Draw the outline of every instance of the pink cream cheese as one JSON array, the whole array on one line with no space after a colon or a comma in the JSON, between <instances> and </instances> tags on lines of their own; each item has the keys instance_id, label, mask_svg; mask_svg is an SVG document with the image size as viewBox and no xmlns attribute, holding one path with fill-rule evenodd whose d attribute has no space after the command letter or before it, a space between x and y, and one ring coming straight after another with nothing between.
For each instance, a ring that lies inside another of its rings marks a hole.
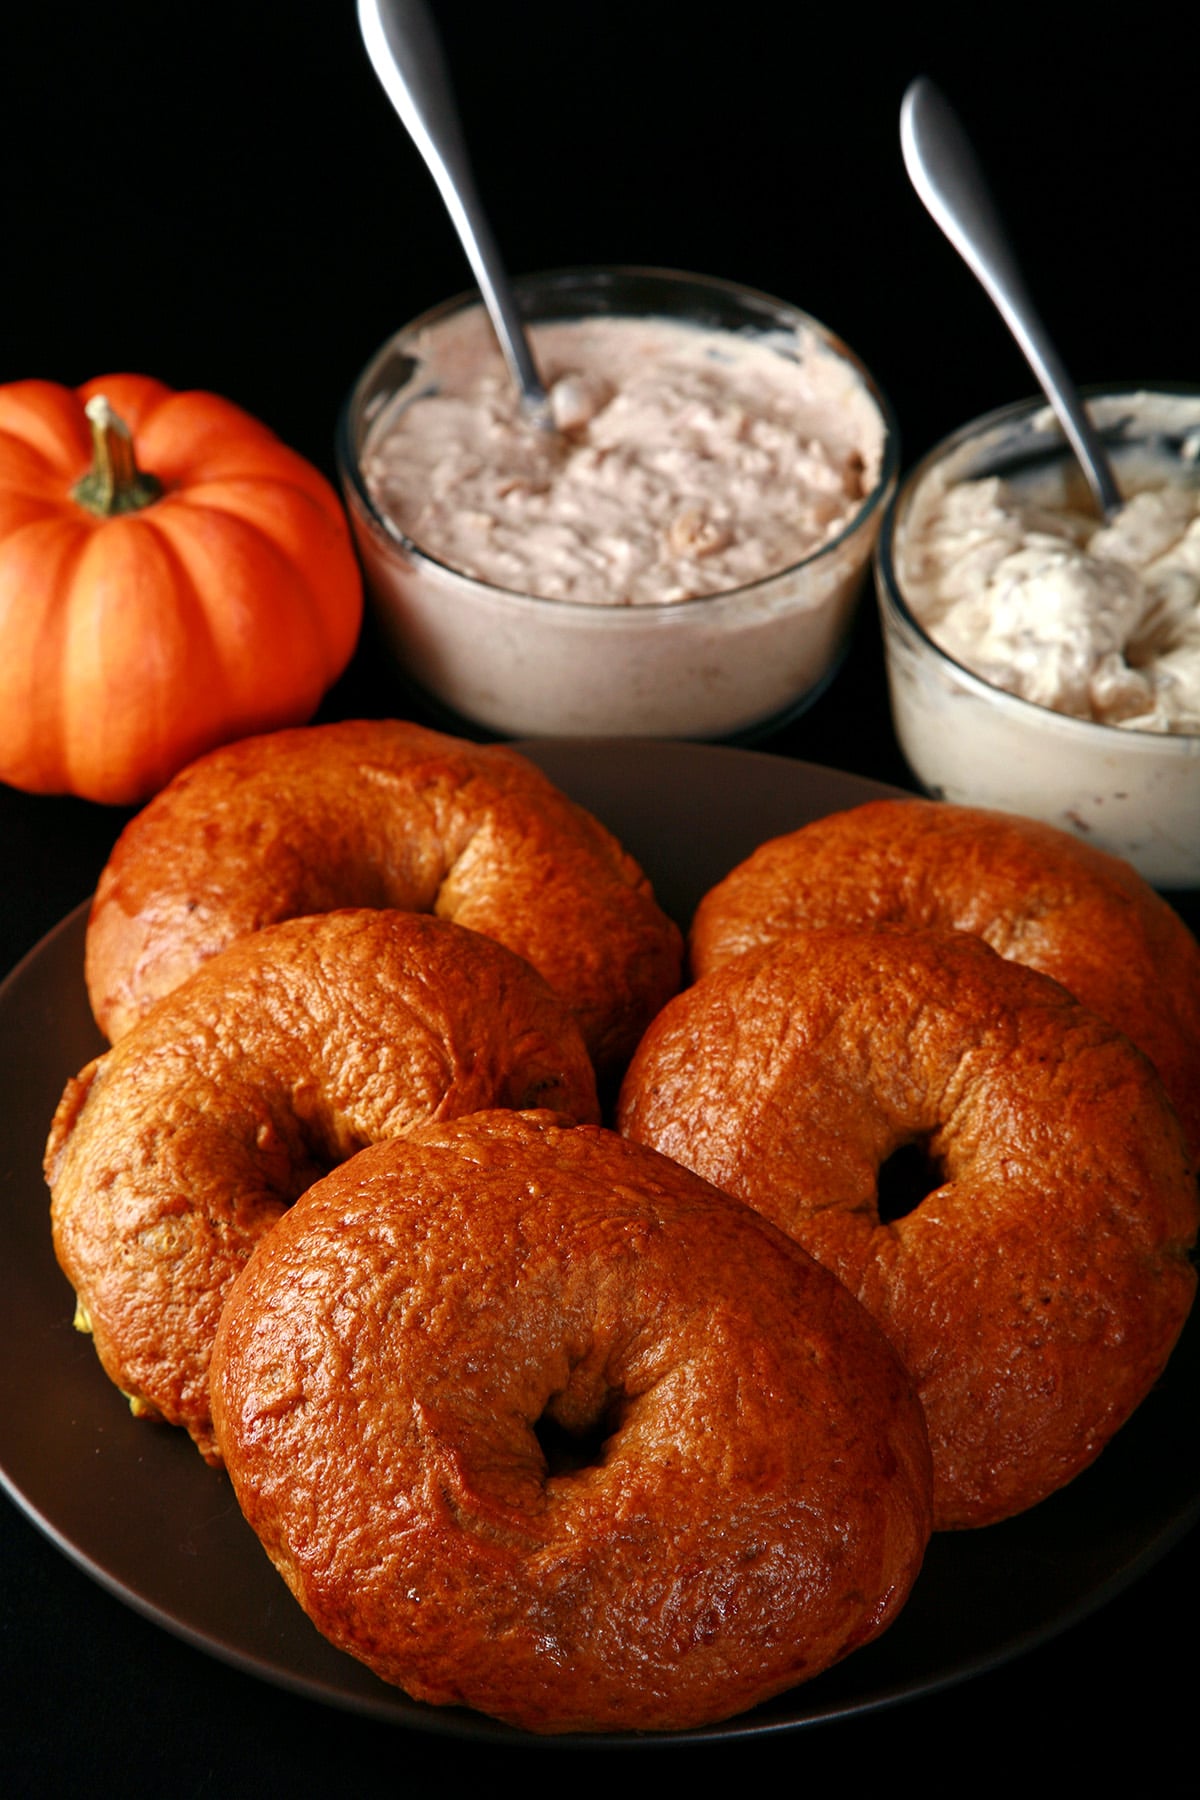
<instances>
[{"instance_id":1,"label":"pink cream cheese","mask_svg":"<svg viewBox=\"0 0 1200 1800\"><path fill-rule=\"evenodd\" d=\"M880 412L850 364L815 342L799 357L780 353L770 342L651 318L600 317L536 326L531 336L559 430L541 431L524 416L485 317L477 311L438 326L419 347L426 370L421 394L386 412L372 429L362 464L374 503L423 551L451 569L511 592L606 606L657 606L746 587L799 563L843 532L879 479L884 433Z\"/></svg>"}]
</instances>

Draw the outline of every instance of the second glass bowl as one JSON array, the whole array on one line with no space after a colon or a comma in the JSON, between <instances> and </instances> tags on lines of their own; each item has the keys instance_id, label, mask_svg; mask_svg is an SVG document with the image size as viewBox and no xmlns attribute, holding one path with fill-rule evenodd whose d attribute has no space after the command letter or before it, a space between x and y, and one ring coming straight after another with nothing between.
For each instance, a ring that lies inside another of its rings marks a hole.
<instances>
[{"instance_id":1,"label":"second glass bowl","mask_svg":"<svg viewBox=\"0 0 1200 1800\"><path fill-rule=\"evenodd\" d=\"M876 575L894 723L905 758L925 791L950 801L1016 812L1044 820L1131 862L1148 881L1163 888L1200 887L1200 735L1137 730L1060 713L999 688L950 657L923 628L905 591L905 537L917 498L930 482L943 485L995 475L1061 494L1074 484L1072 455L1046 402L1036 399L1009 406L969 423L935 448L907 477L884 523L876 551ZM1089 407L1119 473L1139 456L1200 480L1192 449L1200 428L1200 391L1182 388L1147 391L1131 387L1089 395Z\"/></svg>"}]
</instances>

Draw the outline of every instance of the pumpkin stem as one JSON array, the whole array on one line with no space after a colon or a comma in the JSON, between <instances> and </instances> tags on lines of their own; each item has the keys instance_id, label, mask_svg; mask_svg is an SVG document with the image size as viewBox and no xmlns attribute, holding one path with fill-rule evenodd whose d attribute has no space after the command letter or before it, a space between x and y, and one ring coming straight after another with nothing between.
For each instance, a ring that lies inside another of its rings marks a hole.
<instances>
[{"instance_id":1,"label":"pumpkin stem","mask_svg":"<svg viewBox=\"0 0 1200 1800\"><path fill-rule=\"evenodd\" d=\"M139 469L135 457L131 433L103 395L95 395L84 408L91 426L93 445L93 463L91 469L72 489L72 498L87 510L102 518L139 510L153 503L163 493L163 485L156 477Z\"/></svg>"}]
</instances>

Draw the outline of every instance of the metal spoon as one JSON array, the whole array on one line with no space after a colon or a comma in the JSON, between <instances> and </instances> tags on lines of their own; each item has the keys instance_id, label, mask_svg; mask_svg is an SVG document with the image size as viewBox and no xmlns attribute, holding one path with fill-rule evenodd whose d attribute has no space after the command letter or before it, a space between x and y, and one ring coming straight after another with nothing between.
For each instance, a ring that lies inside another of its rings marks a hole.
<instances>
[{"instance_id":1,"label":"metal spoon","mask_svg":"<svg viewBox=\"0 0 1200 1800\"><path fill-rule=\"evenodd\" d=\"M526 413L537 424L553 430L550 407L494 237L479 202L442 51L430 14L423 0L358 0L359 25L366 48L379 80L434 177L475 276Z\"/></svg>"},{"instance_id":2,"label":"metal spoon","mask_svg":"<svg viewBox=\"0 0 1200 1800\"><path fill-rule=\"evenodd\" d=\"M1122 506L1122 499L1109 459L1072 380L1034 308L1002 224L987 189L982 170L959 119L937 87L923 76L910 83L901 106L901 146L908 174L921 200L991 297L1030 364L1075 453L1100 510L1107 519Z\"/></svg>"}]
</instances>

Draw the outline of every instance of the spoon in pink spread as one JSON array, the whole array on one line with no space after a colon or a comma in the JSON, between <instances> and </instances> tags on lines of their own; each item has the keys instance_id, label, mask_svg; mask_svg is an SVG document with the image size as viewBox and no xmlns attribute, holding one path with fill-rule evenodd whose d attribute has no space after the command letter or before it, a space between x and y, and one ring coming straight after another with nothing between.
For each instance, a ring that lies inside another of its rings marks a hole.
<instances>
[{"instance_id":1,"label":"spoon in pink spread","mask_svg":"<svg viewBox=\"0 0 1200 1800\"><path fill-rule=\"evenodd\" d=\"M479 200L440 42L424 0L357 0L360 30L375 73L433 176L463 246L527 415L540 427L555 429L549 403L495 239Z\"/></svg>"}]
</instances>

